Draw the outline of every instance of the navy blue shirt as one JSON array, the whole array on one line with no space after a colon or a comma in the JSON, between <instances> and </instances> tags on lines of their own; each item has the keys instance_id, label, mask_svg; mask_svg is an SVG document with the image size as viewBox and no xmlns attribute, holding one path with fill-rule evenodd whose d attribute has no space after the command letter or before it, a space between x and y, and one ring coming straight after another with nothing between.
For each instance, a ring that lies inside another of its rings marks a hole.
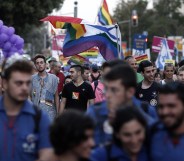
<instances>
[{"instance_id":1,"label":"navy blue shirt","mask_svg":"<svg viewBox=\"0 0 184 161\"><path fill-rule=\"evenodd\" d=\"M105 100L104 102L98 103L89 107L87 110L87 115L89 115L94 121L96 125L94 136L96 145L97 146L103 145L104 143L111 142L112 138L112 131L108 125L108 110L107 103ZM156 122L154 121L157 119L157 115L154 107L150 106L149 105L148 112L149 113L145 113L140 107L141 105L141 101L137 100L134 96L132 99L133 105L134 103L136 107L138 107L144 116L148 123L148 125L151 125Z\"/></svg>"},{"instance_id":2,"label":"navy blue shirt","mask_svg":"<svg viewBox=\"0 0 184 161\"><path fill-rule=\"evenodd\" d=\"M158 124L158 125L154 131L152 131L151 136L152 136L151 141L150 147L151 157L151 161L184 161L184 135L178 136L177 138L175 137L173 138L171 134L166 130L162 124Z\"/></svg>"},{"instance_id":3,"label":"navy blue shirt","mask_svg":"<svg viewBox=\"0 0 184 161\"><path fill-rule=\"evenodd\" d=\"M42 112L41 113L41 117L39 127L39 133L35 134L34 132L35 124L34 115L35 117L36 113L31 102L27 100L25 101L23 106L19 114L19 115L14 118L10 117L8 117L4 108L3 97L1 97L0 100L0 131L1 129L0 136L0 160L3 161L34 161L39 158L38 157L37 155L39 150L43 149L44 148L51 148L51 145L49 139L49 126L50 122L48 117L46 113Z\"/></svg>"},{"instance_id":4,"label":"navy blue shirt","mask_svg":"<svg viewBox=\"0 0 184 161\"><path fill-rule=\"evenodd\" d=\"M115 144L112 144L110 150L106 151L108 150L104 147L101 147L94 150L92 153L90 160L93 161L107 161L115 159L117 161L131 161L130 157L128 155L123 149L124 148L121 148ZM148 161L148 159L146 151L143 147L142 149L139 153L137 157L137 161ZM157 161L159 161L158 159ZM107 154L108 153L110 154Z\"/></svg>"}]
</instances>

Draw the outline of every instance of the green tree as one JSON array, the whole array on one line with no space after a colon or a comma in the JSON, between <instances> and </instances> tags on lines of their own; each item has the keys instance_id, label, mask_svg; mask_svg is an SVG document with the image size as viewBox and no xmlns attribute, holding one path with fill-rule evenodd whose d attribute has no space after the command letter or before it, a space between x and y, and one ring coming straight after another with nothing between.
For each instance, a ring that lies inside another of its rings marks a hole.
<instances>
[{"instance_id":1,"label":"green tree","mask_svg":"<svg viewBox=\"0 0 184 161\"><path fill-rule=\"evenodd\" d=\"M140 34L144 31L148 31L148 47L151 47L153 36L172 36L170 35L177 36L183 36L184 34L184 15L182 15L180 11L179 13L179 7L180 9L182 3L184 3L183 0L161 0L156 4L155 4L153 9L151 10L146 10L147 2L142 0L137 1L135 0L126 2L124 0L120 1L115 10L114 18L118 21L126 20L131 18L131 13L133 9L136 9L138 14L139 19L139 23L138 27L131 27L132 35L132 37L134 33L140 33ZM121 24L120 26L122 33L122 40L128 40L128 24Z\"/></svg>"},{"instance_id":2,"label":"green tree","mask_svg":"<svg viewBox=\"0 0 184 161\"><path fill-rule=\"evenodd\" d=\"M34 27L37 27L41 25L43 23L39 21L39 20L44 17L48 15L47 14L51 13L54 8L58 9L61 5L63 1L64 0L0 0L0 19L4 21L4 23L8 26L12 26L16 29L16 33L24 37L25 37L30 30Z\"/></svg>"}]
</instances>

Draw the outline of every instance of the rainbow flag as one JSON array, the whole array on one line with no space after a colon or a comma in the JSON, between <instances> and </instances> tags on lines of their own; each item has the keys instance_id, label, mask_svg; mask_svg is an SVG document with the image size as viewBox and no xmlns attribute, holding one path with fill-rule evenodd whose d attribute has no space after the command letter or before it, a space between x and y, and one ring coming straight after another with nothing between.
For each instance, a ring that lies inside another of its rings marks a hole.
<instances>
[{"instance_id":1,"label":"rainbow flag","mask_svg":"<svg viewBox=\"0 0 184 161\"><path fill-rule=\"evenodd\" d=\"M65 66L67 65L70 58L71 57L64 57L63 55L59 55L59 61L63 63L64 67Z\"/></svg>"},{"instance_id":2,"label":"rainbow flag","mask_svg":"<svg viewBox=\"0 0 184 161\"><path fill-rule=\"evenodd\" d=\"M69 61L79 65L82 65L87 62L88 63L89 63L88 59L82 56L78 55L74 55L73 57L72 55Z\"/></svg>"},{"instance_id":3,"label":"rainbow flag","mask_svg":"<svg viewBox=\"0 0 184 161\"><path fill-rule=\"evenodd\" d=\"M84 25L84 24L88 22L84 20L83 19L70 17L64 16L50 16L46 17L40 20L41 21L48 21L52 24L54 28L59 29L65 29L69 30L71 40L77 39L84 35L86 32Z\"/></svg>"},{"instance_id":4,"label":"rainbow flag","mask_svg":"<svg viewBox=\"0 0 184 161\"><path fill-rule=\"evenodd\" d=\"M67 31L65 39L63 45L63 53L66 57L75 55L88 50L93 47L98 47L99 50L101 54L104 58L106 60L110 60L118 58L120 51L121 43L120 38L121 40L120 31L118 25L112 25L106 26L96 25L84 24L86 23L82 19L70 17L71 18L60 16L62 17L53 16L49 16L41 20L44 21L50 21L51 24L56 28L62 28L67 29Z\"/></svg>"},{"instance_id":5,"label":"rainbow flag","mask_svg":"<svg viewBox=\"0 0 184 161\"><path fill-rule=\"evenodd\" d=\"M112 19L109 12L106 0L103 0L102 6L101 6L99 11L98 14L98 21L101 23L99 24L106 25L112 25L113 23Z\"/></svg>"},{"instance_id":6,"label":"rainbow flag","mask_svg":"<svg viewBox=\"0 0 184 161\"><path fill-rule=\"evenodd\" d=\"M121 46L119 39L116 34L116 29L115 25L106 26L90 25L85 24L86 33L84 35L77 39L73 39L73 41L70 36L71 35L70 30L69 28L65 38L63 48L63 52L64 56L70 56L75 55L90 49L91 48L95 46L98 47L99 50L101 54L104 58L106 60L110 60L118 58L119 50ZM118 44L117 42L118 40Z\"/></svg>"},{"instance_id":7,"label":"rainbow flag","mask_svg":"<svg viewBox=\"0 0 184 161\"><path fill-rule=\"evenodd\" d=\"M148 58L147 54L146 54L136 57L135 58L138 64L142 61L144 60L148 60Z\"/></svg>"}]
</instances>

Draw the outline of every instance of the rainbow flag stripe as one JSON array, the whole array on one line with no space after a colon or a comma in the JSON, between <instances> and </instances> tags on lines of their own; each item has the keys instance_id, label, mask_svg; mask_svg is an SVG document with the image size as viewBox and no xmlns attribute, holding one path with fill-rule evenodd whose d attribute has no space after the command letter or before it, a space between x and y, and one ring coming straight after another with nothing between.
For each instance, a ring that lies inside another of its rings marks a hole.
<instances>
[{"instance_id":1,"label":"rainbow flag stripe","mask_svg":"<svg viewBox=\"0 0 184 161\"><path fill-rule=\"evenodd\" d=\"M107 0L104 0L102 5L98 13L98 17L99 21L102 25L112 25L113 23L113 22L110 15L106 1Z\"/></svg>"},{"instance_id":2,"label":"rainbow flag stripe","mask_svg":"<svg viewBox=\"0 0 184 161\"><path fill-rule=\"evenodd\" d=\"M76 64L81 65L82 65L86 62L90 63L89 62L88 59L84 57L77 54L78 55L75 55L71 56L70 61Z\"/></svg>"},{"instance_id":3,"label":"rainbow flag stripe","mask_svg":"<svg viewBox=\"0 0 184 161\"><path fill-rule=\"evenodd\" d=\"M138 64L142 61L144 60L148 60L148 58L147 54L146 54L136 57L135 58Z\"/></svg>"},{"instance_id":4,"label":"rainbow flag stripe","mask_svg":"<svg viewBox=\"0 0 184 161\"><path fill-rule=\"evenodd\" d=\"M77 39L84 35L86 32L84 25L84 21L83 19L70 17L64 16L49 16L40 20L43 21L48 21L52 24L54 28L59 29L69 29L70 36L71 40Z\"/></svg>"}]
</instances>

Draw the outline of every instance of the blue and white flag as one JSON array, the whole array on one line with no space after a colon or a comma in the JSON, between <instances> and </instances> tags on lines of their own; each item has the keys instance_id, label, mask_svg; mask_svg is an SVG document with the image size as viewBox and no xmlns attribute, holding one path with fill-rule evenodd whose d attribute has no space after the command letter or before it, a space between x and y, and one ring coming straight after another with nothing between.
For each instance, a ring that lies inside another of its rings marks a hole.
<instances>
[{"instance_id":1,"label":"blue and white flag","mask_svg":"<svg viewBox=\"0 0 184 161\"><path fill-rule=\"evenodd\" d=\"M167 41L168 40L164 39L162 41L161 49L158 55L156 62L156 67L160 69L161 70L163 70L165 65L165 60L172 60L172 56L169 50L168 43L167 45Z\"/></svg>"}]
</instances>

